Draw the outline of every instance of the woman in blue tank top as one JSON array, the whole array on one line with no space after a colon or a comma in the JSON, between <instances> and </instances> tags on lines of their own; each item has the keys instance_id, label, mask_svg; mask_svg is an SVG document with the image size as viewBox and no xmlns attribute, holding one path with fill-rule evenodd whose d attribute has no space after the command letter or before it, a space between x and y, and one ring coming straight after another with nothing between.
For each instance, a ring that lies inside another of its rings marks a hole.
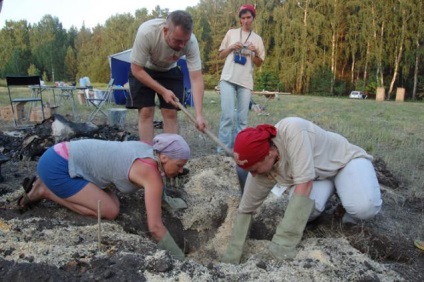
<instances>
[{"instance_id":1,"label":"woman in blue tank top","mask_svg":"<svg viewBox=\"0 0 424 282\"><path fill-rule=\"evenodd\" d=\"M164 133L156 136L152 145L137 141L120 142L89 139L60 143L48 149L39 160L37 167L38 177L31 180L26 179L23 184L25 192L18 200L19 208L26 208L43 199L51 200L65 207L82 215L98 217L98 202L100 201L100 215L106 219L114 219L118 216L120 208L119 200L115 193L106 187L113 185L120 191L124 193L130 193L144 188L148 228L153 238L158 242L158 246L169 251L178 259L183 260L184 255L171 236L162 222L161 213L161 208L163 188L163 177L174 177L181 173L190 156L190 149L186 141L180 135Z\"/></svg>"}]
</instances>

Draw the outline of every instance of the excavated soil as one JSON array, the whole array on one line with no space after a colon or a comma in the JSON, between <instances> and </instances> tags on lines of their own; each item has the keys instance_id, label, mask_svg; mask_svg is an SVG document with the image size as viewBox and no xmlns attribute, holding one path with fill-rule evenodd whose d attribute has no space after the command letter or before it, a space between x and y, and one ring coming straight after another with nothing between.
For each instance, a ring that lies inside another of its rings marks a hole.
<instances>
[{"instance_id":1,"label":"excavated soil","mask_svg":"<svg viewBox=\"0 0 424 282\"><path fill-rule=\"evenodd\" d=\"M288 200L286 195L280 198L270 195L255 215L250 233L240 265L225 264L219 261L228 243L231 227L240 198L240 191L234 163L231 158L215 155L215 146L208 138L197 131L189 124L182 121L181 132L192 148L193 157L188 163L189 175L169 182L169 195L183 198L188 205L187 209L174 212L163 209L164 223L181 248L185 251L187 258L183 263L174 259L167 252L157 249L147 230L143 191L128 195L117 192L122 207L119 217L113 221L103 220L99 225L97 219L80 216L50 201L42 201L29 210L22 212L16 208L16 199L23 193L19 187L24 177L35 174L37 160L44 150L56 142L51 135L51 122L47 122L29 131L12 133L8 130L0 131L0 146L3 154L9 157L9 161L1 165L1 173L5 180L0 185L0 280L5 281L241 281L424 281L424 252L414 247L413 240L418 235L423 236L424 206L422 198L412 200L407 196L406 189L386 167L382 160L375 161L384 201L382 211L375 219L356 225L345 225L341 223L341 215L337 198L332 198L325 213L317 220L308 224L295 259L279 262L270 257L266 247L283 215ZM82 134L71 138L95 138L113 140L136 140L136 126L128 127L125 132L109 126L100 126L97 131L86 136Z\"/></svg>"}]
</instances>

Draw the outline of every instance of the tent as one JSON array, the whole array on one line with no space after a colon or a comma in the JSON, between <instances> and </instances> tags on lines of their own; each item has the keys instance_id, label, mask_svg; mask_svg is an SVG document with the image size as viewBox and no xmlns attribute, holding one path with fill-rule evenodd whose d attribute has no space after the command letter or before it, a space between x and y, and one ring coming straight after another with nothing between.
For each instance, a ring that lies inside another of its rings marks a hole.
<instances>
[{"instance_id":1,"label":"tent","mask_svg":"<svg viewBox=\"0 0 424 282\"><path fill-rule=\"evenodd\" d=\"M108 56L111 73L111 78L114 78L114 84L118 86L124 86L128 81L128 74L130 70L130 55L132 49L128 49L119 53L113 54ZM183 73L184 77L184 91L185 89L184 98L184 104L190 106L194 106L194 105L191 93L191 84L188 70L186 62L185 57L183 57L176 63L181 69ZM117 104L119 104L123 99L123 104L125 104L125 97L123 91L115 90L114 93L114 97Z\"/></svg>"}]
</instances>

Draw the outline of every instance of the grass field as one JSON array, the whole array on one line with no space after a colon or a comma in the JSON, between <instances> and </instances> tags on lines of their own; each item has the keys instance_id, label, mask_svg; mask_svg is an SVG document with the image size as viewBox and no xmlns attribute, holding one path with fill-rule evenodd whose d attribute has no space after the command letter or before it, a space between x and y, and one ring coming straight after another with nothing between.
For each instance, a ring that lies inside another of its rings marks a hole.
<instances>
[{"instance_id":1,"label":"grass field","mask_svg":"<svg viewBox=\"0 0 424 282\"><path fill-rule=\"evenodd\" d=\"M256 104L265 105L265 114L259 115L252 110L249 117L249 124L253 126L263 123L275 124L282 118L290 116L298 116L312 121L327 130L342 134L351 142L365 149L376 158L383 159L392 173L399 179L410 197L417 197L424 198L424 102L398 102L390 101L378 102L371 100L308 96L281 95L274 99L267 100L265 96L254 95L253 99ZM217 134L220 116L220 95L214 91L206 91L204 99L204 115L211 131ZM84 121L93 108L81 105L77 101L78 121ZM137 110L127 112L127 124L137 127ZM0 87L0 106L8 106L7 88ZM68 104L58 109L61 114L72 113ZM95 122L103 122L106 120L99 115ZM156 111L156 119L161 120L159 111ZM106 107L125 107L112 104ZM189 109L194 115L194 109ZM179 118L184 118L181 112Z\"/></svg>"},{"instance_id":2,"label":"grass field","mask_svg":"<svg viewBox=\"0 0 424 282\"><path fill-rule=\"evenodd\" d=\"M285 116L296 116L308 119L328 130L342 134L351 142L365 149L376 158L381 158L386 162L391 172L399 178L408 190L411 196L424 197L424 103L399 103L391 101L383 102L377 102L373 100L361 100L342 98L334 98L303 96L280 96L279 99L269 101L266 105L269 116L258 116L252 113L250 119L250 124L254 125L262 123L275 123ZM254 98L255 102L261 104L266 103L266 98Z\"/></svg>"}]
</instances>

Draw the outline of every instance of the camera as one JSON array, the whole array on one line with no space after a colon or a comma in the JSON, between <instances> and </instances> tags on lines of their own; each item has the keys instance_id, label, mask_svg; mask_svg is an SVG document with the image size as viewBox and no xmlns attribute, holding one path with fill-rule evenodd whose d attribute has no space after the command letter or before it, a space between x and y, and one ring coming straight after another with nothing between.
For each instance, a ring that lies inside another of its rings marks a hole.
<instances>
[{"instance_id":1,"label":"camera","mask_svg":"<svg viewBox=\"0 0 424 282\"><path fill-rule=\"evenodd\" d=\"M245 44L243 44L242 48L239 50L242 55L248 56L252 53L251 52L249 48L249 45Z\"/></svg>"},{"instance_id":2,"label":"camera","mask_svg":"<svg viewBox=\"0 0 424 282\"><path fill-rule=\"evenodd\" d=\"M245 64L247 60L245 56L239 53L235 53L234 56L234 62L238 64L245 65Z\"/></svg>"},{"instance_id":3,"label":"camera","mask_svg":"<svg viewBox=\"0 0 424 282\"><path fill-rule=\"evenodd\" d=\"M247 44L243 44L242 48L234 52L234 62L241 65L245 65L247 61L247 57L246 56L250 55L250 51Z\"/></svg>"}]
</instances>

